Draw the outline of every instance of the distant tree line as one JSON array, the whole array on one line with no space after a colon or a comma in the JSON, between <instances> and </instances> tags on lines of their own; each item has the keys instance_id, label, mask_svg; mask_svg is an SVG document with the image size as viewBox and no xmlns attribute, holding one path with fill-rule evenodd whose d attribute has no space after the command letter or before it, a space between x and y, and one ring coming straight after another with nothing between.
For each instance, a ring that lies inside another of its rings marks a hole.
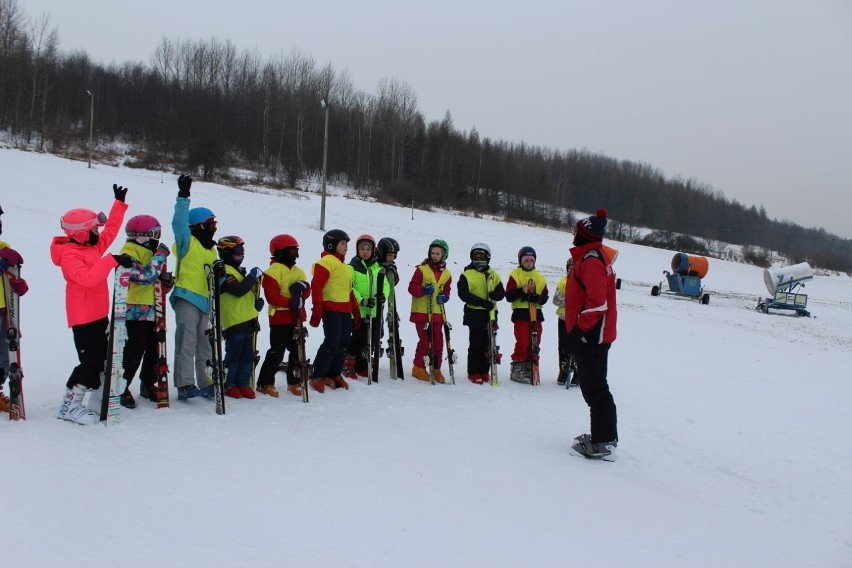
<instances>
[{"instance_id":1,"label":"distant tree line","mask_svg":"<svg viewBox=\"0 0 852 568\"><path fill-rule=\"evenodd\" d=\"M417 95L407 82L391 78L380 81L373 94L356 89L350 76L297 51L265 59L257 51L239 50L228 40L179 41L163 38L148 62L105 66L94 64L86 52L62 53L48 17L28 18L16 0L0 0L0 126L16 143L55 153L78 153L88 147L90 104L94 104L94 137L97 144L128 143L139 167L181 167L209 178L225 176L230 167L250 170L263 180L291 187L304 178L316 178L322 170L325 110L318 105L321 98L329 101L328 177L389 202L446 207L568 229L573 222L568 210L592 211L603 206L620 230L637 226L780 251L792 259L846 272L852 270L852 240L838 238L825 231L768 219L763 207L747 207L694 180L669 179L650 165L619 160L581 150L559 150L489 139L476 131L458 132L448 111L441 120L427 121L418 108Z\"/></svg>"}]
</instances>

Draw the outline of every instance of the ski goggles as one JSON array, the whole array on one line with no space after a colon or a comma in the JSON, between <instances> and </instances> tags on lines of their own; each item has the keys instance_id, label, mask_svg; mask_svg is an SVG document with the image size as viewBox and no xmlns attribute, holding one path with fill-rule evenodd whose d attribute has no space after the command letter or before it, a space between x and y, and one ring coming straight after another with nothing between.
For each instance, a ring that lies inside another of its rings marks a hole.
<instances>
[{"instance_id":1,"label":"ski goggles","mask_svg":"<svg viewBox=\"0 0 852 568\"><path fill-rule=\"evenodd\" d=\"M488 254L484 251L480 250L476 250L471 253L471 260L478 261L488 261Z\"/></svg>"},{"instance_id":2,"label":"ski goggles","mask_svg":"<svg viewBox=\"0 0 852 568\"><path fill-rule=\"evenodd\" d=\"M69 223L63 217L60 219L61 223L61 228L65 230L76 231L88 231L94 228L102 226L106 223L108 218L103 212L99 212L97 216L79 223Z\"/></svg>"},{"instance_id":3,"label":"ski goggles","mask_svg":"<svg viewBox=\"0 0 852 568\"><path fill-rule=\"evenodd\" d=\"M150 239L159 240L161 236L161 227L158 226L153 228L146 231L128 231L128 236L132 238L146 238Z\"/></svg>"}]
</instances>

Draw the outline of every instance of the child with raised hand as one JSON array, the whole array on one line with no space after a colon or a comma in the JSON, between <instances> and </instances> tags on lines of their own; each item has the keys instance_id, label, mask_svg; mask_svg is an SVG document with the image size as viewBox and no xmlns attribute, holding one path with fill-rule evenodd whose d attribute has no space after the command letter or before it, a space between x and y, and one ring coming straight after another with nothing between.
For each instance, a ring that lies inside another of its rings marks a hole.
<instances>
[{"instance_id":1,"label":"child with raised hand","mask_svg":"<svg viewBox=\"0 0 852 568\"><path fill-rule=\"evenodd\" d=\"M227 370L224 393L227 397L254 399L256 395L249 385L250 378L254 364L254 345L253 336L258 330L258 315L263 306L263 301L254 293L264 272L259 268L254 266L247 274L245 268L240 268L244 258L244 240L238 236L226 236L219 239L217 246L219 255L226 271L220 280L221 306L221 321L225 346L224 364Z\"/></svg>"},{"instance_id":2,"label":"child with raised hand","mask_svg":"<svg viewBox=\"0 0 852 568\"><path fill-rule=\"evenodd\" d=\"M168 246L160 243L161 223L152 215L139 215L131 218L125 226L127 241L121 249L121 254L126 254L132 258L125 327L128 333L123 353L123 371L127 386L120 398L121 405L128 408L135 408L136 402L130 391L130 385L138 369L140 377L140 396L157 403L156 373L157 357L157 343L154 282L163 275L163 283L168 291L173 281L170 274L166 276L162 272L162 268L169 254Z\"/></svg>"},{"instance_id":3,"label":"child with raised hand","mask_svg":"<svg viewBox=\"0 0 852 568\"><path fill-rule=\"evenodd\" d=\"M436 382L444 383L445 379L440 369L443 361L443 320L440 307L448 301L451 290L452 277L446 266L449 250L447 243L439 238L430 242L427 258L416 268L408 286L408 290L412 297L410 321L415 324L418 336L411 376L419 380L430 381L430 375L426 368L426 358L431 357ZM431 334L432 352L428 352ZM432 313L431 322L428 315L430 308ZM428 331L425 324L429 322Z\"/></svg>"},{"instance_id":4,"label":"child with raised hand","mask_svg":"<svg viewBox=\"0 0 852 568\"><path fill-rule=\"evenodd\" d=\"M10 370L10 356L6 339L8 331L6 296L5 283L6 279L2 277L9 267L20 267L23 263L23 257L6 242L0 240L0 412L10 412L10 400L2 391ZM10 292L22 297L28 290L28 285L23 278L17 277L9 280ZM2 234L2 220L3 210L0 206L0 234Z\"/></svg>"},{"instance_id":5,"label":"child with raised hand","mask_svg":"<svg viewBox=\"0 0 852 568\"><path fill-rule=\"evenodd\" d=\"M491 254L490 247L484 243L477 243L472 246L470 253L471 262L460 276L458 284L458 296L465 304L464 308L463 325L469 326L469 342L467 366L468 378L474 384L489 383L491 362L490 357L488 324L495 309L495 303L503 299L505 292L500 276L489 265Z\"/></svg>"},{"instance_id":6,"label":"child with raised hand","mask_svg":"<svg viewBox=\"0 0 852 568\"><path fill-rule=\"evenodd\" d=\"M53 237L50 247L51 261L61 269L66 285L65 289L67 322L72 331L79 362L66 382L66 392L57 418L83 425L94 424L99 421L99 413L83 405L84 393L101 388L101 376L104 372L107 353L107 329L109 324L110 304L108 277L116 265L128 268L132 265L133 259L125 254L118 255L104 254L118 235L127 207L125 200L127 189L113 184L114 201L108 216L83 208L69 210L59 220L65 236Z\"/></svg>"},{"instance_id":7,"label":"child with raised hand","mask_svg":"<svg viewBox=\"0 0 852 568\"><path fill-rule=\"evenodd\" d=\"M349 389L349 386L341 375L343 368L347 345L350 340L353 327L360 326L360 310L353 291L352 274L348 266L344 261L348 249L349 235L340 229L332 229L323 236L323 251L320 259L313 264L311 285L312 311L309 323L313 328L323 324L324 338L314 359L311 386L318 392L323 393L325 387Z\"/></svg>"},{"instance_id":8,"label":"child with raised hand","mask_svg":"<svg viewBox=\"0 0 852 568\"><path fill-rule=\"evenodd\" d=\"M170 296L170 301L175 313L175 350L173 370L174 383L178 390L178 398L185 401L194 397L214 398L214 388L211 380L207 375L206 363L212 359L212 347L206 332L209 322L209 289L205 266L212 266L218 259L214 237L217 227L215 215L210 209L203 207L189 208L192 177L184 174L177 179L178 190L171 226L176 240L173 250L176 260L174 288Z\"/></svg>"},{"instance_id":9,"label":"child with raised hand","mask_svg":"<svg viewBox=\"0 0 852 568\"><path fill-rule=\"evenodd\" d=\"M537 348L541 341L542 323L544 319L541 308L547 301L549 295L546 278L535 267L537 256L532 246L523 246L518 253L518 266L510 273L506 287L506 300L511 302L512 310L511 320L514 324L515 344L511 365L510 380L528 384L532 384L532 359L538 360ZM531 302L537 305L535 327L538 345L534 348L531 343L531 327L530 306Z\"/></svg>"},{"instance_id":10,"label":"child with raised hand","mask_svg":"<svg viewBox=\"0 0 852 568\"><path fill-rule=\"evenodd\" d=\"M304 303L310 294L310 287L305 272L295 264L299 256L299 245L296 239L288 234L274 236L270 243L270 264L261 280L268 307L270 345L259 372L257 388L258 392L277 398L279 393L275 386L275 376L285 356L285 351L289 351L286 375L287 379L287 391L296 396L303 396L300 377L297 372L299 363L298 354L298 339L295 334L298 320L305 321L306 317Z\"/></svg>"}]
</instances>

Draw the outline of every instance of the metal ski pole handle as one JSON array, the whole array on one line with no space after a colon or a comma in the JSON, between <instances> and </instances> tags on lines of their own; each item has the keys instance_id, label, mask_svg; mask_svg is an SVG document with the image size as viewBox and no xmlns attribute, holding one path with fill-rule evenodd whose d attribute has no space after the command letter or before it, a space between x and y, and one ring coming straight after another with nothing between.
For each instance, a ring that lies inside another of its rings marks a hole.
<instances>
[{"instance_id":1,"label":"metal ski pole handle","mask_svg":"<svg viewBox=\"0 0 852 568\"><path fill-rule=\"evenodd\" d=\"M11 288L11 284L20 278L20 266L8 266L3 276L4 282L4 292L6 303L6 316L7 331L6 338L10 359L8 376L9 388L9 414L10 420L25 420L26 416L22 384L23 374L21 365L20 342L20 297Z\"/></svg>"}]
</instances>

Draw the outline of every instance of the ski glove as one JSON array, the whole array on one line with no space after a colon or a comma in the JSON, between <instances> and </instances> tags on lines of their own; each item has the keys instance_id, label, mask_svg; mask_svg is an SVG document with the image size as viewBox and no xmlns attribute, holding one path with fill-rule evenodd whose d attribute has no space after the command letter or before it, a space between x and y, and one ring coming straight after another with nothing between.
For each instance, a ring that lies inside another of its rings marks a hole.
<instances>
[{"instance_id":1,"label":"ski glove","mask_svg":"<svg viewBox=\"0 0 852 568\"><path fill-rule=\"evenodd\" d=\"M256 311L260 312L263 308L265 304L263 299L261 298L257 298L254 303L254 307Z\"/></svg>"},{"instance_id":2,"label":"ski glove","mask_svg":"<svg viewBox=\"0 0 852 568\"><path fill-rule=\"evenodd\" d=\"M23 259L19 253L15 250L7 247L7 248L0 249L0 271L5 270L9 266L23 265Z\"/></svg>"},{"instance_id":3,"label":"ski glove","mask_svg":"<svg viewBox=\"0 0 852 568\"><path fill-rule=\"evenodd\" d=\"M485 300L480 300L479 306L484 308L489 312L494 309L495 305L495 303L491 301Z\"/></svg>"},{"instance_id":4,"label":"ski glove","mask_svg":"<svg viewBox=\"0 0 852 568\"><path fill-rule=\"evenodd\" d=\"M10 282L10 288L16 295L21 296L25 295L28 290L28 285L25 280L18 278Z\"/></svg>"},{"instance_id":5,"label":"ski glove","mask_svg":"<svg viewBox=\"0 0 852 568\"><path fill-rule=\"evenodd\" d=\"M258 267L253 267L255 268L252 268L249 274L250 277L257 281L259 281L263 274L263 270Z\"/></svg>"},{"instance_id":6,"label":"ski glove","mask_svg":"<svg viewBox=\"0 0 852 568\"><path fill-rule=\"evenodd\" d=\"M161 272L158 278L159 278L165 287L167 291L171 290L173 288L175 281L173 274L169 272Z\"/></svg>"},{"instance_id":7,"label":"ski glove","mask_svg":"<svg viewBox=\"0 0 852 568\"><path fill-rule=\"evenodd\" d=\"M431 283L426 285L422 287L422 292L424 296L429 296L433 294L434 292L434 287Z\"/></svg>"},{"instance_id":8,"label":"ski glove","mask_svg":"<svg viewBox=\"0 0 852 568\"><path fill-rule=\"evenodd\" d=\"M128 188L123 187L113 183L113 189L114 195L116 200L123 202L125 202L126 195L128 190Z\"/></svg>"},{"instance_id":9,"label":"ski glove","mask_svg":"<svg viewBox=\"0 0 852 568\"><path fill-rule=\"evenodd\" d=\"M304 281L296 281L290 285L289 290L291 297L302 296L303 293L310 288L309 282Z\"/></svg>"},{"instance_id":10,"label":"ski glove","mask_svg":"<svg viewBox=\"0 0 852 568\"><path fill-rule=\"evenodd\" d=\"M134 262L133 258L129 255L125 253L125 254L116 255L112 255L118 265L122 266L124 268L131 268Z\"/></svg>"},{"instance_id":11,"label":"ski glove","mask_svg":"<svg viewBox=\"0 0 852 568\"><path fill-rule=\"evenodd\" d=\"M155 255L156 254L163 256L163 258L167 258L169 256L170 252L169 248L165 245L164 244L160 244L157 248Z\"/></svg>"},{"instance_id":12,"label":"ski glove","mask_svg":"<svg viewBox=\"0 0 852 568\"><path fill-rule=\"evenodd\" d=\"M447 295L442 293L439 293L436 299L438 304L441 305L445 304L448 300L449 299Z\"/></svg>"},{"instance_id":13,"label":"ski glove","mask_svg":"<svg viewBox=\"0 0 852 568\"><path fill-rule=\"evenodd\" d=\"M316 311L312 311L311 317L309 323L311 327L318 327L322 321L322 317L321 312Z\"/></svg>"},{"instance_id":14,"label":"ski glove","mask_svg":"<svg viewBox=\"0 0 852 568\"><path fill-rule=\"evenodd\" d=\"M192 176L185 174L178 177L177 183L179 188L178 197L190 198L190 190L192 182Z\"/></svg>"},{"instance_id":15,"label":"ski glove","mask_svg":"<svg viewBox=\"0 0 852 568\"><path fill-rule=\"evenodd\" d=\"M374 308L376 304L376 300L372 298L365 298L361 300L360 305L363 307L370 308L370 309Z\"/></svg>"},{"instance_id":16,"label":"ski glove","mask_svg":"<svg viewBox=\"0 0 852 568\"><path fill-rule=\"evenodd\" d=\"M498 301L502 299L499 291L497 290L492 290L492 291L488 293L488 298L493 301Z\"/></svg>"},{"instance_id":17,"label":"ski glove","mask_svg":"<svg viewBox=\"0 0 852 568\"><path fill-rule=\"evenodd\" d=\"M526 300L530 303L534 303L538 304L541 303L541 297L538 293L533 292L526 295Z\"/></svg>"},{"instance_id":18,"label":"ski glove","mask_svg":"<svg viewBox=\"0 0 852 568\"><path fill-rule=\"evenodd\" d=\"M588 345L588 342L585 333L576 324L568 334L569 352L575 353L578 348Z\"/></svg>"},{"instance_id":19,"label":"ski glove","mask_svg":"<svg viewBox=\"0 0 852 568\"><path fill-rule=\"evenodd\" d=\"M303 298L299 295L295 295L290 297L288 304L289 309L296 311L300 310L304 306Z\"/></svg>"}]
</instances>

